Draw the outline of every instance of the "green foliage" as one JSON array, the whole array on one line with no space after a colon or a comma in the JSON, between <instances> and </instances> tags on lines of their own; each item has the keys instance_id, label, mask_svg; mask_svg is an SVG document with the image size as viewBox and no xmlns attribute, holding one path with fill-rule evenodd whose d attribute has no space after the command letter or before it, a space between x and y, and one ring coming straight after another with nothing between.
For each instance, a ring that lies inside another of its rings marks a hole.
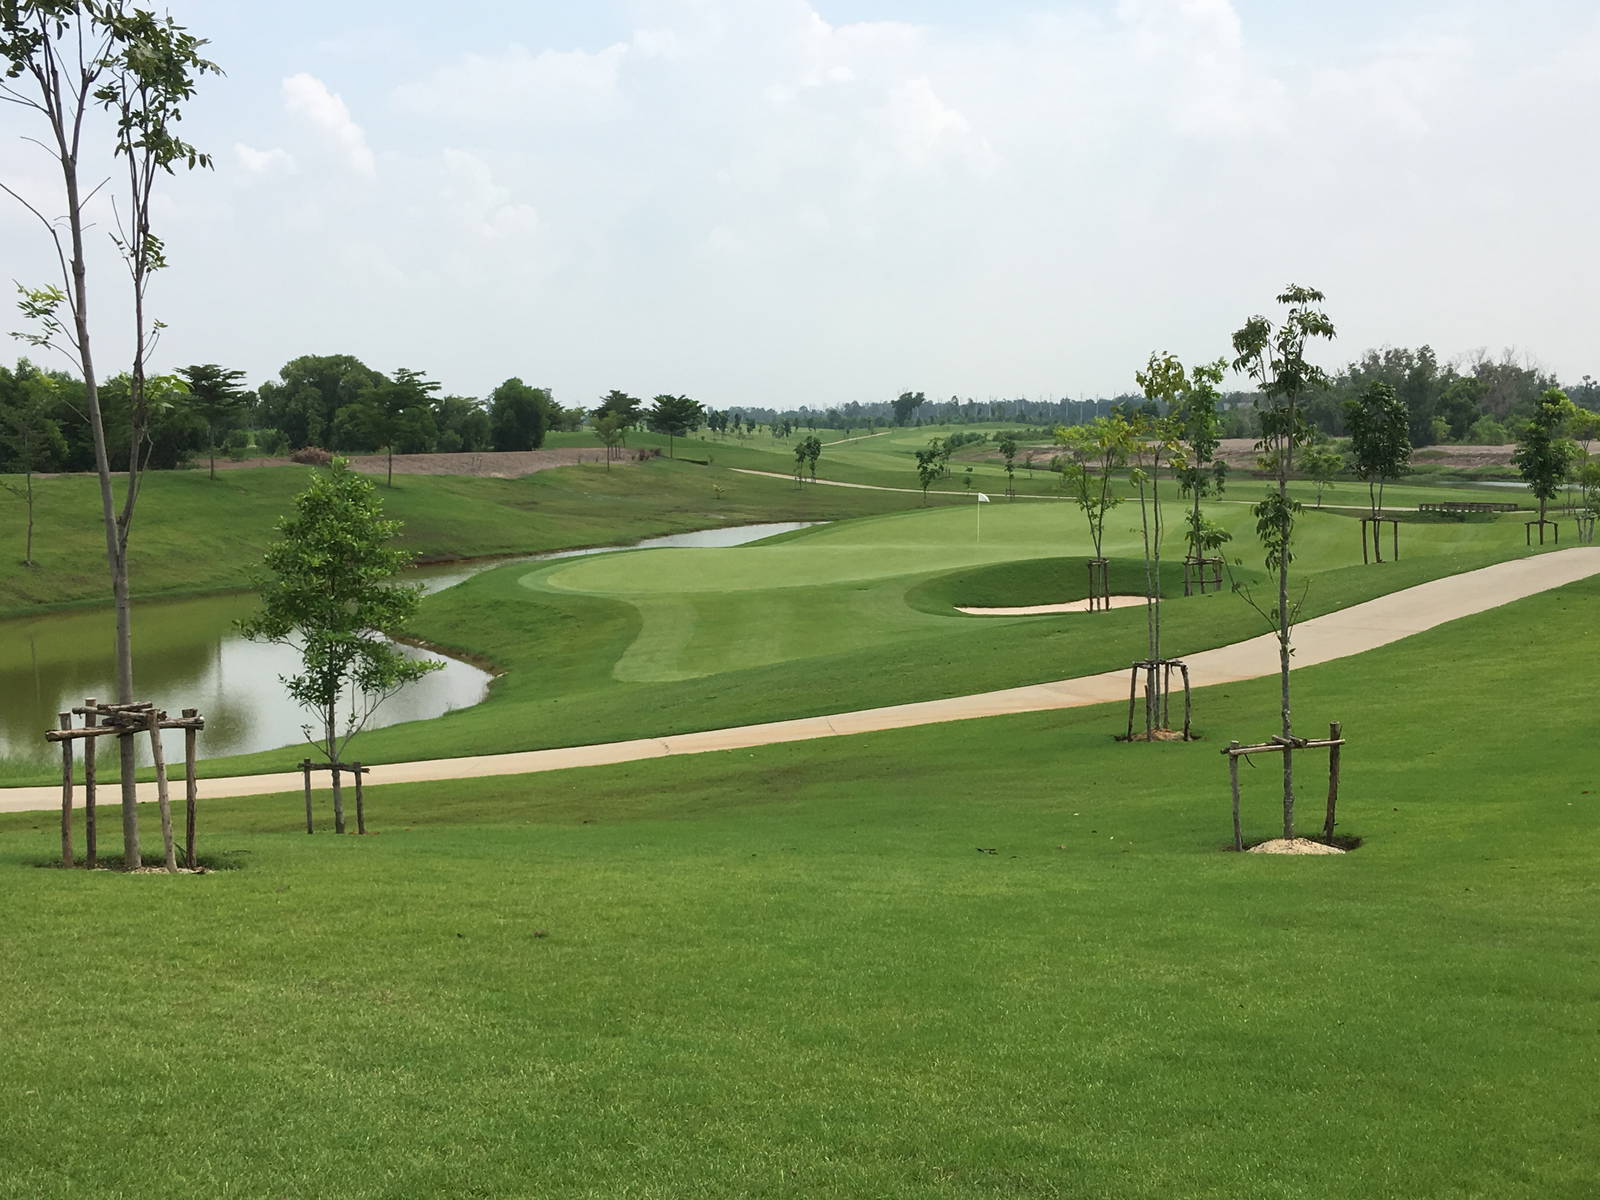
<instances>
[{"instance_id":1,"label":"green foliage","mask_svg":"<svg viewBox=\"0 0 1600 1200\"><path fill-rule=\"evenodd\" d=\"M927 401L924 392L914 392L902 392L891 404L894 423L901 426L907 425L916 410Z\"/></svg>"},{"instance_id":2,"label":"green foliage","mask_svg":"<svg viewBox=\"0 0 1600 1200\"><path fill-rule=\"evenodd\" d=\"M1332 480L1344 469L1345 463L1343 455L1334 450L1331 444L1318 442L1310 445L1301 452L1299 463L1302 473L1316 484L1316 506L1321 507L1324 490L1331 486Z\"/></svg>"},{"instance_id":3,"label":"green foliage","mask_svg":"<svg viewBox=\"0 0 1600 1200\"><path fill-rule=\"evenodd\" d=\"M1133 448L1133 428L1125 417L1097 417L1086 425L1055 427L1054 440L1064 451L1059 460L1063 487L1067 489L1084 515L1096 558L1102 557L1105 520L1109 511L1120 503L1122 498L1113 486L1113 473L1126 465Z\"/></svg>"},{"instance_id":4,"label":"green foliage","mask_svg":"<svg viewBox=\"0 0 1600 1200\"><path fill-rule=\"evenodd\" d=\"M704 419L704 410L701 405L686 395L659 394L653 398L652 406L645 414L646 425L652 431L669 437L669 457L675 457L675 440L698 428Z\"/></svg>"},{"instance_id":5,"label":"green foliage","mask_svg":"<svg viewBox=\"0 0 1600 1200\"><path fill-rule=\"evenodd\" d=\"M916 469L923 495L923 504L927 504L927 493L932 484L947 472L950 450L940 438L933 438L926 447L915 450Z\"/></svg>"},{"instance_id":6,"label":"green foliage","mask_svg":"<svg viewBox=\"0 0 1600 1200\"><path fill-rule=\"evenodd\" d=\"M497 451L526 451L540 448L544 442L547 428L546 409L551 402L548 390L533 388L514 376L495 388L489 399L489 416L493 449Z\"/></svg>"},{"instance_id":7,"label":"green foliage","mask_svg":"<svg viewBox=\"0 0 1600 1200\"><path fill-rule=\"evenodd\" d=\"M1561 389L1551 388L1544 393L1532 416L1521 428L1513 461L1529 489L1540 502L1540 520L1544 519L1548 501L1555 497L1574 469L1580 456L1579 447L1564 433L1573 415L1574 407Z\"/></svg>"},{"instance_id":8,"label":"green foliage","mask_svg":"<svg viewBox=\"0 0 1600 1200\"><path fill-rule=\"evenodd\" d=\"M1407 468L1412 450L1407 409L1392 386L1380 380L1370 383L1359 398L1349 401L1346 406L1346 421L1351 437L1352 467L1356 475L1368 484L1371 516L1381 516L1384 488L1387 482L1401 476Z\"/></svg>"},{"instance_id":9,"label":"green foliage","mask_svg":"<svg viewBox=\"0 0 1600 1200\"><path fill-rule=\"evenodd\" d=\"M382 506L371 483L337 458L327 472L316 472L309 487L295 499L295 514L278 523L279 538L264 556L265 572L257 581L262 611L239 625L245 638L290 646L301 656L302 672L282 680L291 698L315 716L315 725L306 726L306 737L332 762L338 762L344 745L367 723L380 704L403 687L444 664L410 659L384 638L381 631L401 629L416 611L422 589L393 584L394 575L411 562L413 555L391 544L400 523L382 518ZM338 716L342 697L350 706L342 725Z\"/></svg>"}]
</instances>

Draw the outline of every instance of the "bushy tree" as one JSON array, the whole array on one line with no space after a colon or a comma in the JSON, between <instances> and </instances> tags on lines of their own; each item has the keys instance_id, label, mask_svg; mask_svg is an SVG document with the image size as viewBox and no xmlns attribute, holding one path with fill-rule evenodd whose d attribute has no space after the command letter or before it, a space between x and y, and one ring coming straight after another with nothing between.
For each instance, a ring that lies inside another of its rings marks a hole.
<instances>
[{"instance_id":1,"label":"bushy tree","mask_svg":"<svg viewBox=\"0 0 1600 1200\"><path fill-rule=\"evenodd\" d=\"M1221 398L1220 387L1227 363L1220 360L1197 365L1188 372L1187 385L1174 410L1179 448L1173 467L1182 494L1192 501L1187 515L1189 556L1202 561L1232 536L1202 516L1202 500L1209 495L1221 493L1226 485L1227 464L1215 456L1221 442L1222 422L1217 405Z\"/></svg>"},{"instance_id":2,"label":"bushy tree","mask_svg":"<svg viewBox=\"0 0 1600 1200\"><path fill-rule=\"evenodd\" d=\"M1300 469L1316 486L1316 507L1321 509L1324 491L1344 468L1344 456L1332 448L1331 443L1313 443L1303 450L1300 457Z\"/></svg>"},{"instance_id":3,"label":"bushy tree","mask_svg":"<svg viewBox=\"0 0 1600 1200\"><path fill-rule=\"evenodd\" d=\"M225 368L214 362L179 368L178 373L187 383L189 395L188 408L205 424L209 459L209 478L215 480L215 452L221 438L241 410L244 402L243 370Z\"/></svg>"},{"instance_id":4,"label":"bushy tree","mask_svg":"<svg viewBox=\"0 0 1600 1200\"><path fill-rule=\"evenodd\" d=\"M659 394L653 398L652 407L644 414L647 425L652 432L666 434L669 438L669 457L675 457L675 437L684 436L698 428L703 419L704 411L701 405L685 395Z\"/></svg>"},{"instance_id":5,"label":"bushy tree","mask_svg":"<svg viewBox=\"0 0 1600 1200\"><path fill-rule=\"evenodd\" d=\"M512 377L496 387L490 397L489 410L493 448L498 451L526 451L540 448L543 444L547 427L546 416L548 406L551 402L548 391L527 386L520 378Z\"/></svg>"},{"instance_id":6,"label":"bushy tree","mask_svg":"<svg viewBox=\"0 0 1600 1200\"><path fill-rule=\"evenodd\" d=\"M1055 443L1064 450L1059 460L1063 483L1084 515L1096 559L1103 559L1103 534L1107 514L1122 501L1114 486L1114 474L1126 465L1133 446L1133 428L1124 416L1095 417L1087 424L1075 426L1057 426L1054 431Z\"/></svg>"},{"instance_id":7,"label":"bushy tree","mask_svg":"<svg viewBox=\"0 0 1600 1200\"><path fill-rule=\"evenodd\" d=\"M65 452L65 443L59 428L60 397L52 379L34 370L24 360L15 374L0 366L0 471L13 471L24 476L22 485L0 479L0 486L24 504L25 520L23 566L35 566L32 558L35 506L34 474L49 469Z\"/></svg>"},{"instance_id":8,"label":"bushy tree","mask_svg":"<svg viewBox=\"0 0 1600 1200\"><path fill-rule=\"evenodd\" d=\"M349 470L343 459L335 459L328 470L315 472L310 486L295 499L295 512L278 523L278 537L264 555L265 571L256 582L261 604L259 613L239 624L246 639L289 646L300 656L301 671L281 679L292 699L314 717L304 729L307 740L332 763L338 763L351 738L367 725L384 700L444 664L409 658L382 635L402 628L415 612L422 588L395 584L394 576L411 562L412 554L391 544L401 523L383 518L381 503L371 482ZM343 833L342 809L336 785L336 814Z\"/></svg>"},{"instance_id":9,"label":"bushy tree","mask_svg":"<svg viewBox=\"0 0 1600 1200\"><path fill-rule=\"evenodd\" d=\"M1387 482L1400 476L1407 468L1412 450L1407 410L1393 387L1382 381L1373 381L1364 390L1360 397L1346 404L1346 422L1351 438L1352 466L1358 478L1366 482L1369 490L1370 516L1375 519L1382 515L1383 492Z\"/></svg>"},{"instance_id":10,"label":"bushy tree","mask_svg":"<svg viewBox=\"0 0 1600 1200\"><path fill-rule=\"evenodd\" d=\"M1573 407L1564 392L1557 388L1550 388L1542 395L1531 418L1522 424L1513 461L1526 484L1539 502L1539 523L1546 522L1548 502L1557 496L1578 462L1580 451L1576 443L1564 434L1573 413Z\"/></svg>"},{"instance_id":11,"label":"bushy tree","mask_svg":"<svg viewBox=\"0 0 1600 1200\"><path fill-rule=\"evenodd\" d=\"M927 495L931 485L946 473L950 454L950 450L941 439L936 438L931 440L927 447L914 451L917 473L922 492L924 507L927 503Z\"/></svg>"}]
</instances>

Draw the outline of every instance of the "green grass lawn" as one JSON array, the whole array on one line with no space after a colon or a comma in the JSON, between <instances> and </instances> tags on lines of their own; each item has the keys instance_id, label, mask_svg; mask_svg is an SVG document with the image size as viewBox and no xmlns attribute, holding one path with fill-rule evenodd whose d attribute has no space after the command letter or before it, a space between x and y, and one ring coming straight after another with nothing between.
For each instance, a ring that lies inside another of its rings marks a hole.
<instances>
[{"instance_id":1,"label":"green grass lawn","mask_svg":"<svg viewBox=\"0 0 1600 1200\"><path fill-rule=\"evenodd\" d=\"M894 511L916 502L909 496L832 488L800 489L790 482L743 476L688 463L654 461L610 470L596 464L562 468L512 480L450 476L397 476L393 489L378 485L387 516L403 521L402 542L426 561L542 551L626 542L668 533L773 520L815 520ZM266 467L229 470L212 482L201 470L148 473L132 540L131 574L137 596L175 596L244 588L275 528L307 481L305 468ZM5 526L7 542L0 550L0 618L70 604L103 603L108 593L97 489L93 476L68 476L38 481L34 569L21 567L21 525Z\"/></svg>"},{"instance_id":2,"label":"green grass lawn","mask_svg":"<svg viewBox=\"0 0 1600 1200\"><path fill-rule=\"evenodd\" d=\"M48 814L0 817L0 969L11 1008L0 1133L0 1196L609 1197L1373 1197L1580 1200L1600 1191L1600 960L1594 954L1600 824L1593 705L1552 701L1592 638L1600 581L1590 580L1296 676L1301 729L1342 719L1348 738L1341 830L1366 842L1346 858L1268 858L1227 854L1229 799L1218 744L1275 729L1275 679L1203 691L1196 698L1203 743L1120 746L1116 705L557 774L372 790L374 838L297 835L298 795L204 805L203 848L243 869L175 880L37 870L55 837ZM1274 832L1276 763L1244 771L1247 830ZM1300 755L1304 826L1321 813L1320 759Z\"/></svg>"}]
</instances>

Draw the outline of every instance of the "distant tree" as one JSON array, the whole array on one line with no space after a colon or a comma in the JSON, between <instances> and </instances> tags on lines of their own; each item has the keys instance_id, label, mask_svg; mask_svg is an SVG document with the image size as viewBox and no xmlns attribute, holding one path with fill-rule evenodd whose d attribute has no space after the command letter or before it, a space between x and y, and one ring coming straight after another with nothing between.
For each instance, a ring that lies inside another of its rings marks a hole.
<instances>
[{"instance_id":1,"label":"distant tree","mask_svg":"<svg viewBox=\"0 0 1600 1200\"><path fill-rule=\"evenodd\" d=\"M1467 442L1476 445L1488 445L1499 446L1507 444L1511 439L1505 426L1493 417L1486 414L1477 419L1470 428L1466 436Z\"/></svg>"},{"instance_id":2,"label":"distant tree","mask_svg":"<svg viewBox=\"0 0 1600 1200\"><path fill-rule=\"evenodd\" d=\"M1008 434L1001 439L998 445L999 450L1004 460L1007 477L1007 494L1013 501L1015 496L1014 483L1015 460L1018 452L1018 444L1015 438Z\"/></svg>"},{"instance_id":3,"label":"distant tree","mask_svg":"<svg viewBox=\"0 0 1600 1200\"><path fill-rule=\"evenodd\" d=\"M1132 451L1136 461L1131 477L1139 498L1146 584L1147 660L1153 664L1162 663L1162 592L1161 569L1165 524L1160 484L1163 460L1169 464L1181 456L1182 423L1175 414L1181 397L1189 391L1189 374L1175 355L1161 352L1151 354L1145 368L1134 375L1154 411L1143 411L1132 423ZM1146 675L1145 722L1147 738L1163 727L1165 671L1149 670ZM1155 415L1163 411L1172 415Z\"/></svg>"},{"instance_id":4,"label":"distant tree","mask_svg":"<svg viewBox=\"0 0 1600 1200\"><path fill-rule=\"evenodd\" d=\"M601 415L593 419L592 426L596 435L605 447L607 470L615 457L624 435L623 417L619 413L610 411L602 411Z\"/></svg>"},{"instance_id":5,"label":"distant tree","mask_svg":"<svg viewBox=\"0 0 1600 1200\"><path fill-rule=\"evenodd\" d=\"M1299 605L1291 606L1289 585L1294 523L1300 506L1289 498L1288 483L1296 452L1308 439L1309 429L1299 406L1304 395L1327 386L1326 374L1306 358L1307 343L1313 339L1332 340L1336 328L1319 305L1326 299L1321 291L1291 284L1276 300L1289 310L1276 325L1266 316L1253 316L1233 335L1234 369L1248 373L1258 384L1262 439L1258 447L1272 459L1275 486L1253 509L1268 571L1277 574L1276 606L1263 610L1243 588L1240 593L1273 627L1279 645L1282 737L1293 738L1290 669L1292 650L1291 630ZM1283 754L1283 837L1293 838L1294 802L1292 753Z\"/></svg>"},{"instance_id":6,"label":"distant tree","mask_svg":"<svg viewBox=\"0 0 1600 1200\"><path fill-rule=\"evenodd\" d=\"M940 439L936 438L931 440L927 447L915 451L916 467L923 497L923 506L927 505L927 495L931 485L946 473L950 451Z\"/></svg>"},{"instance_id":7,"label":"distant tree","mask_svg":"<svg viewBox=\"0 0 1600 1200\"><path fill-rule=\"evenodd\" d=\"M292 700L315 717L304 729L305 739L336 765L352 737L368 724L380 705L404 687L444 664L409 658L382 635L402 628L416 611L422 588L393 584L394 576L412 561L412 554L390 544L401 524L385 518L373 485L336 458L329 470L316 472L309 487L295 499L295 513L278 522L278 539L268 547L258 585L261 611L238 625L245 639L288 646L300 656L301 672L281 678ZM338 831L344 832L342 802L335 775L335 808ZM341 700L349 706L341 721Z\"/></svg>"},{"instance_id":8,"label":"distant tree","mask_svg":"<svg viewBox=\"0 0 1600 1200\"><path fill-rule=\"evenodd\" d=\"M817 464L823 450L823 444L817 436L813 435L804 440L804 446L812 480L815 484L817 477Z\"/></svg>"},{"instance_id":9,"label":"distant tree","mask_svg":"<svg viewBox=\"0 0 1600 1200\"><path fill-rule=\"evenodd\" d=\"M519 378L513 377L499 384L490 395L489 404L492 445L496 451L525 451L541 448L546 432L546 416L549 400L548 392L527 385Z\"/></svg>"},{"instance_id":10,"label":"distant tree","mask_svg":"<svg viewBox=\"0 0 1600 1200\"><path fill-rule=\"evenodd\" d=\"M651 431L669 436L669 457L675 457L675 437L686 435L700 426L705 412L701 405L687 396L682 395L660 394L653 398L652 407L646 412L646 422Z\"/></svg>"},{"instance_id":11,"label":"distant tree","mask_svg":"<svg viewBox=\"0 0 1600 1200\"><path fill-rule=\"evenodd\" d=\"M209 461L209 478L215 480L215 452L220 438L242 408L245 394L241 382L246 374L241 370L224 368L214 362L179 368L177 373L186 380L189 390L188 406L206 425Z\"/></svg>"},{"instance_id":12,"label":"distant tree","mask_svg":"<svg viewBox=\"0 0 1600 1200\"><path fill-rule=\"evenodd\" d=\"M408 452L427 450L435 430L430 397L440 389L440 383L425 378L420 372L403 367L397 369L392 379L379 381L363 397L361 414L357 419L366 425L370 439L385 448L387 465L386 486L392 487L393 458L398 443Z\"/></svg>"},{"instance_id":13,"label":"distant tree","mask_svg":"<svg viewBox=\"0 0 1600 1200\"><path fill-rule=\"evenodd\" d=\"M1372 381L1357 398L1346 404L1346 424L1351 436L1352 467L1356 475L1368 484L1370 515L1375 519L1382 516L1383 491L1387 482L1405 473L1412 451L1407 410L1392 386L1382 381Z\"/></svg>"},{"instance_id":14,"label":"distant tree","mask_svg":"<svg viewBox=\"0 0 1600 1200\"><path fill-rule=\"evenodd\" d=\"M1531 418L1522 424L1513 461L1527 485L1539 502L1539 523L1546 521L1548 502L1558 494L1576 465L1580 455L1578 445L1564 434L1574 409L1564 392L1556 387L1543 392Z\"/></svg>"},{"instance_id":15,"label":"distant tree","mask_svg":"<svg viewBox=\"0 0 1600 1200\"><path fill-rule=\"evenodd\" d=\"M32 550L35 510L34 474L51 466L55 458L65 453L65 444L57 420L61 401L54 380L38 372L24 361L15 374L0 366L0 464L24 476L21 486L1 479L0 487L22 501L25 507L25 549L22 565L33 568Z\"/></svg>"},{"instance_id":16,"label":"distant tree","mask_svg":"<svg viewBox=\"0 0 1600 1200\"><path fill-rule=\"evenodd\" d=\"M924 392L903 392L891 403L895 424L904 426L911 420L915 410L926 402Z\"/></svg>"},{"instance_id":17,"label":"distant tree","mask_svg":"<svg viewBox=\"0 0 1600 1200\"><path fill-rule=\"evenodd\" d=\"M1316 506L1319 510L1322 506L1324 489L1330 486L1333 480L1344 468L1344 457L1332 448L1331 443L1314 443L1303 450L1300 457L1300 470L1316 485Z\"/></svg>"},{"instance_id":18,"label":"distant tree","mask_svg":"<svg viewBox=\"0 0 1600 1200\"><path fill-rule=\"evenodd\" d=\"M794 447L795 475L797 485L802 484L805 476L805 463L807 455L807 446L803 441Z\"/></svg>"},{"instance_id":19,"label":"distant tree","mask_svg":"<svg viewBox=\"0 0 1600 1200\"><path fill-rule=\"evenodd\" d=\"M1180 452L1173 462L1173 469L1183 495L1191 499L1191 507L1187 516L1189 556L1202 561L1232 536L1202 516L1202 500L1213 493L1220 494L1225 488L1227 464L1215 456L1220 445L1222 420L1219 412L1220 386L1228 363L1220 359L1211 363L1200 364L1189 370L1186 389L1174 409Z\"/></svg>"}]
</instances>

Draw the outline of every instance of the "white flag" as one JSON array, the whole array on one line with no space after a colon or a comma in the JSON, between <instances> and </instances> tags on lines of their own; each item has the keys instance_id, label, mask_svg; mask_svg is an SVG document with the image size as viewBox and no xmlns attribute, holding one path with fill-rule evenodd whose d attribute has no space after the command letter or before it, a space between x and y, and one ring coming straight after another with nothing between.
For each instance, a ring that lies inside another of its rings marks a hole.
<instances>
[{"instance_id":1,"label":"white flag","mask_svg":"<svg viewBox=\"0 0 1600 1200\"><path fill-rule=\"evenodd\" d=\"M985 494L981 492L977 494L977 499L979 503L985 503L990 502L989 497Z\"/></svg>"}]
</instances>

